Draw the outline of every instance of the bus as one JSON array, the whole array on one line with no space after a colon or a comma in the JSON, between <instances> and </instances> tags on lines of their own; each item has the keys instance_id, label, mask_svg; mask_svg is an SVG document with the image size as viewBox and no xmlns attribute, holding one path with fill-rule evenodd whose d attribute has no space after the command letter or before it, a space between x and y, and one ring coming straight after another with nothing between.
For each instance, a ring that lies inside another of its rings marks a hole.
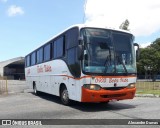
<instances>
[{"instance_id":1,"label":"bus","mask_svg":"<svg viewBox=\"0 0 160 128\"><path fill-rule=\"evenodd\" d=\"M33 51L25 56L25 73L26 81L27 85L31 87L35 94L42 92L54 95L60 97L62 104L69 105L71 101L86 102L108 103L110 101L116 100L133 99L135 95L136 89L136 77L137 73L136 66L136 59L135 46L138 46L138 44L133 42L134 41L134 37L130 32L122 30L114 29L103 27L90 26L83 24L78 24L70 27L64 31L55 36Z\"/></svg>"}]
</instances>

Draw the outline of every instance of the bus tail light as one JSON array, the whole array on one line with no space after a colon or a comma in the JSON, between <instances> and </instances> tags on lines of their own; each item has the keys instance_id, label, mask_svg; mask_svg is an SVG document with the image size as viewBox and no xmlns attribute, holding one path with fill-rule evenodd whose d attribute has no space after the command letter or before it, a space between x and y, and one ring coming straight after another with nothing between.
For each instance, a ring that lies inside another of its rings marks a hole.
<instances>
[{"instance_id":1,"label":"bus tail light","mask_svg":"<svg viewBox=\"0 0 160 128\"><path fill-rule=\"evenodd\" d=\"M100 90L101 88L99 85L95 84L86 84L82 86L85 88L91 90Z\"/></svg>"}]
</instances>

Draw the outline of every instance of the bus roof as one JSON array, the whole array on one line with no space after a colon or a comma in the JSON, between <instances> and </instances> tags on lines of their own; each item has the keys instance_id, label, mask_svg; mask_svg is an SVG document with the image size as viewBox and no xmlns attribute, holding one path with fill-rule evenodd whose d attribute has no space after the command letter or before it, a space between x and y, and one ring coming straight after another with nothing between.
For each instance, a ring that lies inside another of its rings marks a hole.
<instances>
[{"instance_id":1,"label":"bus roof","mask_svg":"<svg viewBox=\"0 0 160 128\"><path fill-rule=\"evenodd\" d=\"M106 29L118 31L127 33L131 34L131 32L129 31L124 30L120 29L117 29L109 27L97 25L93 25L83 24L77 24L73 25L69 27L63 31L57 34L52 37L50 38L52 39L47 40L44 44L50 41L58 36L68 30L75 27L78 27L79 29L87 27L92 28L97 28Z\"/></svg>"},{"instance_id":2,"label":"bus roof","mask_svg":"<svg viewBox=\"0 0 160 128\"><path fill-rule=\"evenodd\" d=\"M126 30L120 29L118 29L110 27L100 25L96 25L82 24L76 24L74 25L73 25L66 29L64 32L69 29L73 28L74 27L78 27L79 29L84 28L95 28L106 29L118 31L127 33L131 34L131 32Z\"/></svg>"},{"instance_id":3,"label":"bus roof","mask_svg":"<svg viewBox=\"0 0 160 128\"><path fill-rule=\"evenodd\" d=\"M85 28L93 28L106 29L118 31L130 34L132 33L129 31L124 30L120 29L117 29L109 27L99 25L95 25L83 24L76 24L74 25L73 25L64 30L50 38L50 39L44 42L39 46L31 51L29 54L36 50L37 49L41 47L52 40L65 32L70 29L76 27L80 28L78 29Z\"/></svg>"},{"instance_id":4,"label":"bus roof","mask_svg":"<svg viewBox=\"0 0 160 128\"><path fill-rule=\"evenodd\" d=\"M52 39L59 35L60 34L61 34L70 29L76 27L80 28L78 29L85 28L95 28L106 29L118 31L131 34L131 32L126 30L121 29L117 29L110 27L100 25L96 25L82 24L76 24L74 25L73 25L69 27L57 35L53 37L52 38Z\"/></svg>"}]
</instances>

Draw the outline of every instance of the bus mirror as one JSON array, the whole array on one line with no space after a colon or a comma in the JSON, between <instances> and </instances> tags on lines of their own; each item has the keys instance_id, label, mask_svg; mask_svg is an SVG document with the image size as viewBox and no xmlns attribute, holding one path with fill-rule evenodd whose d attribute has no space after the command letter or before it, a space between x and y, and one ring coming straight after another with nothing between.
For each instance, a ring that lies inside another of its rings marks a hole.
<instances>
[{"instance_id":1,"label":"bus mirror","mask_svg":"<svg viewBox=\"0 0 160 128\"><path fill-rule=\"evenodd\" d=\"M136 58L138 59L140 54L140 50L139 45L140 44L134 43L134 47L137 47L136 52Z\"/></svg>"},{"instance_id":2,"label":"bus mirror","mask_svg":"<svg viewBox=\"0 0 160 128\"><path fill-rule=\"evenodd\" d=\"M79 60L82 60L83 58L83 46L82 45L78 45L77 56Z\"/></svg>"}]
</instances>

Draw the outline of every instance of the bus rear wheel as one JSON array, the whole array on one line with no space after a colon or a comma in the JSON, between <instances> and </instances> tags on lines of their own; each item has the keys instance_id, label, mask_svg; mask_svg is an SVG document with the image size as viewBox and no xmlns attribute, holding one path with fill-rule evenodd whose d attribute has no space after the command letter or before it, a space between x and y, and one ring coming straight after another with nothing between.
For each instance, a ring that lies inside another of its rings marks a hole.
<instances>
[{"instance_id":1,"label":"bus rear wheel","mask_svg":"<svg viewBox=\"0 0 160 128\"><path fill-rule=\"evenodd\" d=\"M71 101L70 102L68 91L66 87L62 87L60 94L60 96L62 104L66 105L70 105Z\"/></svg>"},{"instance_id":2,"label":"bus rear wheel","mask_svg":"<svg viewBox=\"0 0 160 128\"><path fill-rule=\"evenodd\" d=\"M37 91L37 88L35 84L33 87L34 94L37 95L39 94L39 91Z\"/></svg>"}]
</instances>

